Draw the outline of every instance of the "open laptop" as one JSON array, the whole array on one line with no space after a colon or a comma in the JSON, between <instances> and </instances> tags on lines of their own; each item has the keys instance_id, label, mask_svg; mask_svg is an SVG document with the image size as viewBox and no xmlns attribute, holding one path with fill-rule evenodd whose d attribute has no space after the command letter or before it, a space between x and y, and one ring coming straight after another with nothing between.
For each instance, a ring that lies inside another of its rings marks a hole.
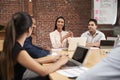
<instances>
[{"instance_id":1,"label":"open laptop","mask_svg":"<svg viewBox=\"0 0 120 80\"><path fill-rule=\"evenodd\" d=\"M82 73L83 73L89 69L87 68L82 66L83 63L84 65L85 59L86 58L88 53L89 53L89 48L88 48L81 46L77 46L77 47L74 53L72 58L64 65L62 69L58 70L57 72L71 79L74 79Z\"/></svg>"},{"instance_id":2,"label":"open laptop","mask_svg":"<svg viewBox=\"0 0 120 80\"><path fill-rule=\"evenodd\" d=\"M101 40L100 43L100 49L112 49L114 47L115 41L116 40Z\"/></svg>"},{"instance_id":3,"label":"open laptop","mask_svg":"<svg viewBox=\"0 0 120 80\"><path fill-rule=\"evenodd\" d=\"M85 46L86 45L87 37L73 37L68 39L69 46L68 47L68 51L74 51L75 50L77 46L82 45L80 46Z\"/></svg>"},{"instance_id":4,"label":"open laptop","mask_svg":"<svg viewBox=\"0 0 120 80\"><path fill-rule=\"evenodd\" d=\"M69 67L74 66L79 66L84 63L84 62L89 50L89 48L82 46L77 46L76 50L75 50L73 55L71 59L64 65L68 67L71 66Z\"/></svg>"},{"instance_id":5,"label":"open laptop","mask_svg":"<svg viewBox=\"0 0 120 80\"><path fill-rule=\"evenodd\" d=\"M118 45L120 42L120 36L119 35L116 37L107 37L107 40L114 40L115 41L114 46L114 47Z\"/></svg>"}]
</instances>

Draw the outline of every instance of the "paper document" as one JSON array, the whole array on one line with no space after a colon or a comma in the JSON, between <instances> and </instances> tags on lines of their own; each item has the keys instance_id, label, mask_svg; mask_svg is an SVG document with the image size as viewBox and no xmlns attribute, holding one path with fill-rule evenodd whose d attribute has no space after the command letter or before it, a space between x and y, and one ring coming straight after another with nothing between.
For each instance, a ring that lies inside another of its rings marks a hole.
<instances>
[{"instance_id":1,"label":"paper document","mask_svg":"<svg viewBox=\"0 0 120 80\"><path fill-rule=\"evenodd\" d=\"M52 52L62 51L62 48L57 48L59 49L52 49Z\"/></svg>"},{"instance_id":2,"label":"paper document","mask_svg":"<svg viewBox=\"0 0 120 80\"><path fill-rule=\"evenodd\" d=\"M83 73L88 70L88 68L82 67L71 67L67 69L64 69L56 71L56 72L61 74L67 77L76 77L80 75L82 73Z\"/></svg>"},{"instance_id":3,"label":"paper document","mask_svg":"<svg viewBox=\"0 0 120 80\"><path fill-rule=\"evenodd\" d=\"M53 56L57 56L58 54L56 52L52 52L51 56L52 55Z\"/></svg>"}]
</instances>

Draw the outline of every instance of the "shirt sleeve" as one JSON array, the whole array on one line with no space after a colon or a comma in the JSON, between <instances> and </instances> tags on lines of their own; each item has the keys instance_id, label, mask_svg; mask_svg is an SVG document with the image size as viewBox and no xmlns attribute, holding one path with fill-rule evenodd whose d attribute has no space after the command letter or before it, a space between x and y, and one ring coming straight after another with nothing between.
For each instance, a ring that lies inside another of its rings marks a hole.
<instances>
[{"instance_id":1,"label":"shirt sleeve","mask_svg":"<svg viewBox=\"0 0 120 80\"><path fill-rule=\"evenodd\" d=\"M106 40L104 33L101 34L101 39L99 40Z\"/></svg>"},{"instance_id":2,"label":"shirt sleeve","mask_svg":"<svg viewBox=\"0 0 120 80\"><path fill-rule=\"evenodd\" d=\"M85 33L82 33L80 37L86 37Z\"/></svg>"},{"instance_id":3,"label":"shirt sleeve","mask_svg":"<svg viewBox=\"0 0 120 80\"><path fill-rule=\"evenodd\" d=\"M47 50L45 50L41 48L34 45L28 45L30 46L26 46L26 48L25 48L27 52L28 52L31 57L36 58L43 57L49 55L51 53Z\"/></svg>"},{"instance_id":4,"label":"shirt sleeve","mask_svg":"<svg viewBox=\"0 0 120 80\"><path fill-rule=\"evenodd\" d=\"M37 46L33 45L30 41L30 40L27 39L25 42L24 47L27 52L28 52L31 57L36 58L43 57L49 55L51 53L47 50L45 50Z\"/></svg>"},{"instance_id":5,"label":"shirt sleeve","mask_svg":"<svg viewBox=\"0 0 120 80\"><path fill-rule=\"evenodd\" d=\"M80 74L80 76L75 80L120 80L120 66L119 68L120 63L120 59L119 55L120 57L119 51L120 53L120 46L118 46L112 50L106 57L94 66L91 68L89 68L91 69L85 72L86 73Z\"/></svg>"}]
</instances>

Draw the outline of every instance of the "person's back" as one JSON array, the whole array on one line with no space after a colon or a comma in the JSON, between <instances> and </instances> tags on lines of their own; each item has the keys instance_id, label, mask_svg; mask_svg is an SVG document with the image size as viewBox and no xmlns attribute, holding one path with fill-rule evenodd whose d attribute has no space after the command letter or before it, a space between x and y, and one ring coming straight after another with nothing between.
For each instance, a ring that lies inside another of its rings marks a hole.
<instances>
[{"instance_id":1,"label":"person's back","mask_svg":"<svg viewBox=\"0 0 120 80\"><path fill-rule=\"evenodd\" d=\"M109 55L97 64L91 68L91 69L84 73L79 76L76 80L120 80L120 66L119 68L120 64L120 53L119 55L120 49L120 45L119 45L110 52L112 53L107 54Z\"/></svg>"},{"instance_id":2,"label":"person's back","mask_svg":"<svg viewBox=\"0 0 120 80\"><path fill-rule=\"evenodd\" d=\"M14 14L13 15L11 19L6 27L5 32L5 37L3 47L2 53L0 53L0 75L1 75L3 80L22 80L22 77L24 72L26 68L32 70L34 72L35 72L41 76L40 79L40 80L44 80L41 77L47 76L48 74L53 72L57 70L62 66L68 61L68 59L67 55L62 55L58 56L54 63L47 65L41 65L47 63L46 58L32 58L29 54L24 48L23 46L26 39L27 38L30 36L31 36L33 29L32 23L32 19L31 19L30 15L24 12L18 12Z\"/></svg>"},{"instance_id":3,"label":"person's back","mask_svg":"<svg viewBox=\"0 0 120 80\"><path fill-rule=\"evenodd\" d=\"M39 47L32 44L32 37L31 36L29 37L25 40L24 46L25 50L29 53L30 56L34 58L38 58L46 56L50 54L50 51L49 50L45 50L45 49Z\"/></svg>"}]
</instances>

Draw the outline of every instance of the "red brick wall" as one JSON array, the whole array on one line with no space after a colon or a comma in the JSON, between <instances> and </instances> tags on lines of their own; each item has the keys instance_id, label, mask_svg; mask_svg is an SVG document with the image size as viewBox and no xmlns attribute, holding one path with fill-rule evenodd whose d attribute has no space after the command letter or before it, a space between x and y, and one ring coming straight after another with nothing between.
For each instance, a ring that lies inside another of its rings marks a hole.
<instances>
[{"instance_id":1,"label":"red brick wall","mask_svg":"<svg viewBox=\"0 0 120 80\"><path fill-rule=\"evenodd\" d=\"M92 6L91 7L92 0L32 0L33 2L33 15L37 21L37 27L34 31L34 41L36 45L42 46L46 45L50 45L49 37L49 33L54 30L54 25L55 21L58 16L63 16L65 18L66 22L66 30L70 30L73 31L74 35L75 36L80 36L81 34L82 33L87 30L87 22L91 16L91 12ZM7 21L10 19L11 15L12 14L19 11L23 11L28 12L28 0L0 0L0 24L5 25L6 25ZM104 31L106 35L111 35L113 34L108 34L111 32L107 31ZM104 26L99 26L102 27L106 27ZM109 27L111 26L106 26Z\"/></svg>"},{"instance_id":2,"label":"red brick wall","mask_svg":"<svg viewBox=\"0 0 120 80\"><path fill-rule=\"evenodd\" d=\"M26 7L26 3L25 5L26 1L22 2L20 1L22 0L0 0L0 24L5 25L6 25L6 24L10 18L12 14L19 11L26 11L27 13L27 9L24 7ZM23 10L23 9L24 9L25 10Z\"/></svg>"},{"instance_id":3,"label":"red brick wall","mask_svg":"<svg viewBox=\"0 0 120 80\"><path fill-rule=\"evenodd\" d=\"M39 45L50 45L49 37L49 33L54 30L54 25L55 21L58 16L63 16L65 18L66 22L66 30L70 30L73 31L75 37L76 36L80 36L80 34L86 30L87 26L87 22L91 15L91 0L86 0L88 1L84 0L34 0L33 5L33 9L34 15L37 21L36 35L36 43Z\"/></svg>"}]
</instances>

